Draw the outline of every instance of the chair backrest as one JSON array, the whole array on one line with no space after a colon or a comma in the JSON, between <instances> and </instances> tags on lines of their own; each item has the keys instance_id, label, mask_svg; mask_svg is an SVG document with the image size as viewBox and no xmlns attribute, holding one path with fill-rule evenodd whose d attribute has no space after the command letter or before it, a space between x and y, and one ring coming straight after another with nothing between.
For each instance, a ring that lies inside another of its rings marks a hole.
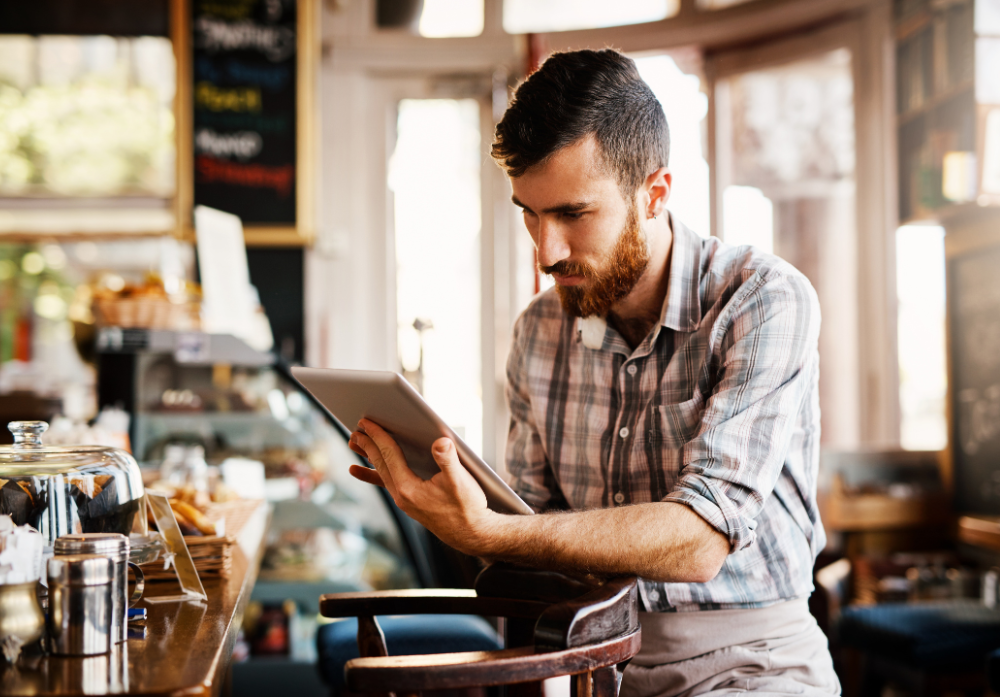
<instances>
[{"instance_id":1,"label":"chair backrest","mask_svg":"<svg viewBox=\"0 0 1000 697\"><path fill-rule=\"evenodd\" d=\"M617 667L625 665L640 648L637 583L636 577L615 578L602 582L592 578L573 578L557 574L497 564L485 569L476 580L475 592L456 590L334 594L320 599L324 616L358 616L358 646L362 657L346 663L345 676L351 691L375 693L413 693L424 690L461 689L497 685L516 685L507 695L540 694L541 680L562 675L574 675L575 694L611 697L617 694ZM500 651L389 657L376 614L470 614L506 618L506 648Z\"/></svg>"}]
</instances>

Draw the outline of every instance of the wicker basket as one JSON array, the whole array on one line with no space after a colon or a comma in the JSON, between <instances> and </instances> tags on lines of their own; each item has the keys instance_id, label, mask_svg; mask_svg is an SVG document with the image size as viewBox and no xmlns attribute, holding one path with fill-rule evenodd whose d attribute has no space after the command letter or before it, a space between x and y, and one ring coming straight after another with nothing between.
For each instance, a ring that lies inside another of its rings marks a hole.
<instances>
[{"instance_id":1,"label":"wicker basket","mask_svg":"<svg viewBox=\"0 0 1000 697\"><path fill-rule=\"evenodd\" d=\"M226 503L210 504L204 515L213 521L224 519L226 534L221 536L185 536L185 540L196 569L203 580L213 578L229 578L232 567L233 551L242 528L262 504L261 500L241 500ZM145 581L176 581L176 572L172 569L164 570L162 560L142 565Z\"/></svg>"},{"instance_id":2,"label":"wicker basket","mask_svg":"<svg viewBox=\"0 0 1000 697\"><path fill-rule=\"evenodd\" d=\"M106 298L95 300L93 306L94 317L99 325L132 328L183 330L197 330L200 326L200 303L196 302L175 303L164 297L139 297Z\"/></svg>"}]
</instances>

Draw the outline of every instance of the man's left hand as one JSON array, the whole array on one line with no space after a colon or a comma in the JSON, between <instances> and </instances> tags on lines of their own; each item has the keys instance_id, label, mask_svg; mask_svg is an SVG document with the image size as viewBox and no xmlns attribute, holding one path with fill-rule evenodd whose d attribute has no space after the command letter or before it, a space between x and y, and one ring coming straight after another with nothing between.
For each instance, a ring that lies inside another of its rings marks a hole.
<instances>
[{"instance_id":1,"label":"man's left hand","mask_svg":"<svg viewBox=\"0 0 1000 697\"><path fill-rule=\"evenodd\" d=\"M432 445L432 455L441 471L428 480L423 480L410 469L398 444L384 429L368 419L361 419L348 444L353 451L365 457L375 466L375 471L358 465L351 465L350 474L363 482L385 487L398 507L450 546L471 555L485 555L493 519L497 515L488 509L485 495L478 483L459 461L454 443L449 438L441 437Z\"/></svg>"}]
</instances>

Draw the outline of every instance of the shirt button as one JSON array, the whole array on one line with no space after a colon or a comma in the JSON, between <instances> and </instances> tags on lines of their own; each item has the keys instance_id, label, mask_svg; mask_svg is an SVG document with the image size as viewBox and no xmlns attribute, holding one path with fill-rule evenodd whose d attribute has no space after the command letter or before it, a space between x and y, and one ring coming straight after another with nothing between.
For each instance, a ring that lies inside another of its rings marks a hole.
<instances>
[{"instance_id":1,"label":"shirt button","mask_svg":"<svg viewBox=\"0 0 1000 697\"><path fill-rule=\"evenodd\" d=\"M620 437L623 438L627 438L629 434L629 430L628 427L622 427L619 432Z\"/></svg>"},{"instance_id":2,"label":"shirt button","mask_svg":"<svg viewBox=\"0 0 1000 697\"><path fill-rule=\"evenodd\" d=\"M614 500L617 504L621 504L625 501L625 497L623 493L619 492L614 495Z\"/></svg>"},{"instance_id":3,"label":"shirt button","mask_svg":"<svg viewBox=\"0 0 1000 697\"><path fill-rule=\"evenodd\" d=\"M637 372L637 368L634 364L630 364L627 368L627 371L629 375L634 376Z\"/></svg>"},{"instance_id":4,"label":"shirt button","mask_svg":"<svg viewBox=\"0 0 1000 697\"><path fill-rule=\"evenodd\" d=\"M658 601L660 597L660 593L656 589L652 590L649 590L647 594L649 599L654 602Z\"/></svg>"}]
</instances>

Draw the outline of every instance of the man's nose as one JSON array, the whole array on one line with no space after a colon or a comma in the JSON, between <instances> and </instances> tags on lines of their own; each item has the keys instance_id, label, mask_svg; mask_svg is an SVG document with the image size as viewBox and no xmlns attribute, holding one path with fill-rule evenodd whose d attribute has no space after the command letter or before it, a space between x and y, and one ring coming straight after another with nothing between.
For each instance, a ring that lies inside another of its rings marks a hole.
<instances>
[{"instance_id":1,"label":"man's nose","mask_svg":"<svg viewBox=\"0 0 1000 697\"><path fill-rule=\"evenodd\" d=\"M565 229L553 221L547 221L543 219L539 223L536 243L538 262L542 267L549 267L569 257L570 252Z\"/></svg>"}]
</instances>

